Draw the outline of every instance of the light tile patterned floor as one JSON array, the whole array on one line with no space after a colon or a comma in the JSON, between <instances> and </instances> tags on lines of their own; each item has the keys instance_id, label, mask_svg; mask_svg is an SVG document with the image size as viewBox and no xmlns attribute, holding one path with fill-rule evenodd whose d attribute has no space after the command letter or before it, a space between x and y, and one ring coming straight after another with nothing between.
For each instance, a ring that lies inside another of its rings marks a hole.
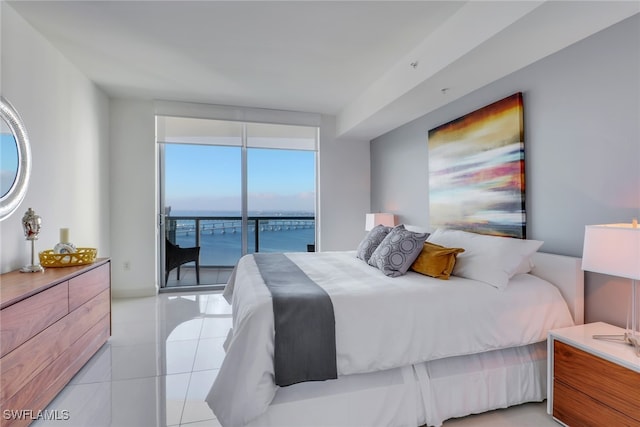
<instances>
[{"instance_id":1,"label":"light tile patterned floor","mask_svg":"<svg viewBox=\"0 0 640 427\"><path fill-rule=\"evenodd\" d=\"M185 293L161 294L156 297L114 300L112 306L112 337L49 406L48 410L68 411L68 421L37 421L33 426L133 426L137 427L152 426L220 426L205 400L224 356L222 345L231 324L231 308L219 293Z\"/></svg>"},{"instance_id":2,"label":"light tile patterned floor","mask_svg":"<svg viewBox=\"0 0 640 427\"><path fill-rule=\"evenodd\" d=\"M155 297L114 300L112 306L112 337L63 390L49 406L48 411L68 411L69 419L65 421L36 421L33 425L37 427L49 426L64 427L72 426L93 427L107 426L126 427L164 426L213 427L220 426L205 400L224 357L222 344L231 324L231 308L218 291L191 293L164 293ZM489 426L493 427L558 426L545 412L545 403L535 403L445 422L444 427Z\"/></svg>"},{"instance_id":3,"label":"light tile patterned floor","mask_svg":"<svg viewBox=\"0 0 640 427\"><path fill-rule=\"evenodd\" d=\"M214 267L200 267L200 285L217 285L222 287L226 284L233 269L233 268L222 267L218 268ZM175 289L186 286L196 286L197 284L196 276L194 267L187 265L182 267L181 266L180 280L177 280L177 270L175 269L170 272L167 284L167 288Z\"/></svg>"}]
</instances>

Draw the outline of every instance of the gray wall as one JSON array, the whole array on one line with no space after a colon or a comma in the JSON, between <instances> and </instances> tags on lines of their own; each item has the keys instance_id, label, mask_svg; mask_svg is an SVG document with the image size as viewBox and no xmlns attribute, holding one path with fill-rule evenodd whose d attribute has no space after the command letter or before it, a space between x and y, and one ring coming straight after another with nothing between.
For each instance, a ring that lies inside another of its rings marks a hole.
<instances>
[{"instance_id":1,"label":"gray wall","mask_svg":"<svg viewBox=\"0 0 640 427\"><path fill-rule=\"evenodd\" d=\"M631 222L631 218L640 218L640 16L637 15L474 92L376 139L371 142L371 211L395 211L404 223L429 227L427 131L434 127L517 92L523 92L525 130L527 232L529 238L544 240L543 251L581 257L585 224ZM626 281L608 276L586 273L586 321L605 321L624 326L630 287Z\"/></svg>"}]
</instances>

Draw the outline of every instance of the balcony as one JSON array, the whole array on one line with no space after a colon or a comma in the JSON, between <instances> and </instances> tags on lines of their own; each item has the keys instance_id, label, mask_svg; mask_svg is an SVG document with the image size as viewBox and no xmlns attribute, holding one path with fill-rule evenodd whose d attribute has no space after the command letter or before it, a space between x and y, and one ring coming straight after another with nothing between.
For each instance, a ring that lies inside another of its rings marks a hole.
<instances>
[{"instance_id":1,"label":"balcony","mask_svg":"<svg viewBox=\"0 0 640 427\"><path fill-rule=\"evenodd\" d=\"M200 285L218 285L225 284L232 270L242 255L243 238L242 227L242 218L238 216L166 216L166 235L169 240L182 247L200 246ZM315 243L315 216L249 216L246 228L246 243L247 253L264 252L298 252L312 250ZM172 288L196 285L195 268L194 262L181 267L181 279L176 281L176 270L171 271L166 288Z\"/></svg>"}]
</instances>

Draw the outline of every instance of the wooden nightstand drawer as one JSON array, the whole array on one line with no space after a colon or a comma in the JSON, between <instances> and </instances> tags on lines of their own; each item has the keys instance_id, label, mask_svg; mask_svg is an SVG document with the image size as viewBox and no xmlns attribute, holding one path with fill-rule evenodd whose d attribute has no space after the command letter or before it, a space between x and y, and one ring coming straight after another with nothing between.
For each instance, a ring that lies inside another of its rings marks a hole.
<instances>
[{"instance_id":1,"label":"wooden nightstand drawer","mask_svg":"<svg viewBox=\"0 0 640 427\"><path fill-rule=\"evenodd\" d=\"M605 426L628 427L638 427L639 421L633 419L609 407L579 391L560 382L554 381L554 391L555 395L553 407L553 416L567 425L571 427L601 427Z\"/></svg>"},{"instance_id":2,"label":"wooden nightstand drawer","mask_svg":"<svg viewBox=\"0 0 640 427\"><path fill-rule=\"evenodd\" d=\"M640 373L634 372L619 365L610 362L559 341L554 341L554 378L556 382L561 382L614 409L628 415L640 423ZM553 401L557 401L560 397L557 390Z\"/></svg>"}]
</instances>

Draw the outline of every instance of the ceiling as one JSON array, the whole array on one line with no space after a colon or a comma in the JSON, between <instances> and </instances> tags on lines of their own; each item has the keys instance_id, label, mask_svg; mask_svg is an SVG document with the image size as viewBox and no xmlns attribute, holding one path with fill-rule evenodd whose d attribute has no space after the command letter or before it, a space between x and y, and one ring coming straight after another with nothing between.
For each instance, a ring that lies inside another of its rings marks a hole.
<instances>
[{"instance_id":1,"label":"ceiling","mask_svg":"<svg viewBox=\"0 0 640 427\"><path fill-rule=\"evenodd\" d=\"M369 140L639 12L640 1L354 1L44 1L6 1L86 75L112 97L155 99L321 113L335 116L340 137Z\"/></svg>"}]
</instances>

